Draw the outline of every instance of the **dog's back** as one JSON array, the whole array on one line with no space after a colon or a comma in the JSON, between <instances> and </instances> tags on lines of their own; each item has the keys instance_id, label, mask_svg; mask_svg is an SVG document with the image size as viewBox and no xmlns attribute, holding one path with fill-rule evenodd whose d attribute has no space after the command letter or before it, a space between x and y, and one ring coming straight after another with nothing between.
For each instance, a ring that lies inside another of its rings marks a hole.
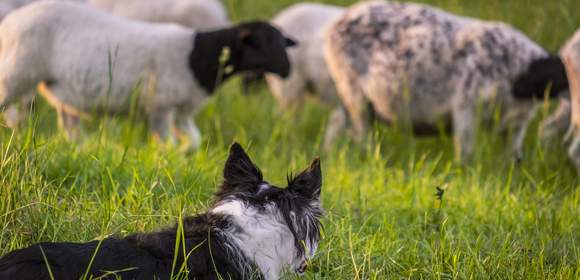
<instances>
[{"instance_id":1,"label":"dog's back","mask_svg":"<svg viewBox=\"0 0 580 280\"><path fill-rule=\"evenodd\" d=\"M29 280L58 279L71 280L95 278L104 279L124 279L163 280L187 275L187 279L201 280L206 279L260 279L259 273L255 278L247 277L255 274L253 264L244 259L235 259L236 253L231 245L222 239L221 235L214 232L214 228L226 229L231 226L228 218L221 215L204 214L183 219L185 239L175 240L178 232L176 227L151 233L139 233L130 235L122 239L112 238L84 243L39 243L10 253L0 258L0 280ZM179 242L176 256L176 241Z\"/></svg>"},{"instance_id":2,"label":"dog's back","mask_svg":"<svg viewBox=\"0 0 580 280\"><path fill-rule=\"evenodd\" d=\"M87 243L40 243L11 253L0 259L0 279L20 279L24 280L31 279L81 279L83 275L92 276L101 276L105 279L120 277L124 279L157 279L163 279L167 269L165 264L145 250L136 246L125 240L109 238L102 241L95 241Z\"/></svg>"}]
</instances>

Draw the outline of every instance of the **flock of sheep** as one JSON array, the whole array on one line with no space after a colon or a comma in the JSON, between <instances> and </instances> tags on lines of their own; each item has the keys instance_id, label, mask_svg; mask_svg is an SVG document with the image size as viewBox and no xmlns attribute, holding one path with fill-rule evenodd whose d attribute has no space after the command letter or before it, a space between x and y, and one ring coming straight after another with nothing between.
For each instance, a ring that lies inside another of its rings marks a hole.
<instances>
[{"instance_id":1,"label":"flock of sheep","mask_svg":"<svg viewBox=\"0 0 580 280\"><path fill-rule=\"evenodd\" d=\"M60 125L72 137L80 119L93 117L99 113L122 113L128 110L136 88L139 109L147 115L151 132L165 140L186 138L190 148L198 148L202 137L193 120L193 116L213 90L224 80L238 73L264 73L270 90L282 108L297 104L309 91L335 109L329 118L324 144L328 148L342 131L349 128L355 142L364 142L369 124L375 119L387 124L406 122L418 131L432 131L441 123L453 129L457 157L466 160L472 155L475 138L476 111L481 107L483 118L490 118L499 108L502 128L516 130L512 146L513 155L521 159L523 141L530 121L538 110L536 99L561 96L559 109L540 125L543 139L565 133L570 156L580 170L580 60L580 31L563 47L559 55L551 54L518 30L508 24L458 16L428 5L379 1L363 1L347 8L313 3L299 3L286 8L268 22L252 22L232 25L220 0L52 0L46 1L13 0L0 3L0 16L6 15L0 26L0 105L5 112L5 122L14 127L26 112L31 97L38 91L58 112Z\"/></svg>"}]
</instances>

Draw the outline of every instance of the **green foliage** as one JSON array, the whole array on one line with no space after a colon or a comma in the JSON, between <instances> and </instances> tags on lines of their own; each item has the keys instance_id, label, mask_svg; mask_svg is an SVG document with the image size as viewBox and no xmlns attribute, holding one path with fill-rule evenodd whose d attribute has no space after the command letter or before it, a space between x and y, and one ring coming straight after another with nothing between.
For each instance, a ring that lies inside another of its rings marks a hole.
<instances>
[{"instance_id":1,"label":"green foliage","mask_svg":"<svg viewBox=\"0 0 580 280\"><path fill-rule=\"evenodd\" d=\"M531 128L526 144L526 159L519 165L515 163L506 144L510 140L500 134L495 126L487 130L479 130L474 162L462 166L454 163L452 141L448 135L420 139L396 129L376 125L371 137L374 143L358 148L345 137L328 153L322 155L324 182L322 197L327 213L324 238L305 278L312 279L580 279L580 191L576 174L558 141L542 148L536 137L537 125ZM329 109L309 100L301 109L282 113L265 88L250 96L241 96L239 82L234 80L221 88L196 119L204 136L204 144L199 151L183 155L174 148L160 145L149 139L144 123L119 117L108 117L97 122L85 123L81 141L70 143L57 131L54 111L40 100L27 124L15 132L0 127L0 254L40 241L86 241L138 231L149 231L174 224L178 218L205 210L211 202L211 195L219 184L228 146L235 139L243 144L272 183L284 185L286 172L302 170L313 156L321 154L320 145ZM580 24L580 1L482 0L478 1L434 0L428 2L460 14L510 22L552 51L556 51ZM286 0L225 0L234 19L267 18L294 1ZM436 198L437 186L445 191L441 201Z\"/></svg>"}]
</instances>

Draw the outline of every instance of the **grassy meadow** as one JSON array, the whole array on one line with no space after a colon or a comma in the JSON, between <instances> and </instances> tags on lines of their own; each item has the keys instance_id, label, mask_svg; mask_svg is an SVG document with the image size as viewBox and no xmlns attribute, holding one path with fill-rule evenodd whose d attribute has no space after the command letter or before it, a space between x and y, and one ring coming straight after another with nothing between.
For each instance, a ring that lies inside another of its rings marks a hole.
<instances>
[{"instance_id":1,"label":"grassy meadow","mask_svg":"<svg viewBox=\"0 0 580 280\"><path fill-rule=\"evenodd\" d=\"M559 141L543 145L537 140L537 122L548 115L554 104L546 104L526 137L525 160L519 165L512 159L507 138L500 134L496 125L479 131L473 162L461 166L454 161L452 136L443 134L436 137L419 138L398 129L376 125L370 136L374 143L357 148L345 136L327 154L321 154L320 145L330 108L308 99L303 107L282 113L265 87L248 97L241 94L239 80L234 79L219 89L196 119L205 140L200 150L185 155L174 148L160 145L148 137L146 125L139 120L112 116L84 124L81 141L68 142L57 129L55 112L42 101L37 102L32 115L20 129L15 131L0 126L0 254L41 241L86 241L139 231L148 231L172 225L179 217L206 210L220 179L229 144L239 140L262 170L267 180L283 186L287 173L303 169L314 156L321 155L324 178L322 198L326 211L324 237L305 279L580 279L580 191L578 177ZM580 1L510 0L433 0L424 2L464 15L510 22L548 49L555 52L580 25ZM294 0L225 0L234 20L267 19ZM444 190L442 201L436 198L437 186ZM354 1L336 0L327 2L346 5Z\"/></svg>"}]
</instances>

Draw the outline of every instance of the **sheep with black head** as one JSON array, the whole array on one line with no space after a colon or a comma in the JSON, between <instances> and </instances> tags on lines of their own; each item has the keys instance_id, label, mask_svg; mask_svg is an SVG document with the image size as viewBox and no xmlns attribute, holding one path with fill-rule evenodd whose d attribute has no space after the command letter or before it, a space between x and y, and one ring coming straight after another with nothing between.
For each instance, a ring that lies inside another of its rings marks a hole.
<instances>
[{"instance_id":1,"label":"sheep with black head","mask_svg":"<svg viewBox=\"0 0 580 280\"><path fill-rule=\"evenodd\" d=\"M198 32L173 24L157 24L133 21L117 17L87 6L70 2L42 1L27 6L10 14L0 25L0 107L6 107L24 98L41 82L41 94L57 110L61 126L72 136L81 117L89 118L96 113L128 113L133 103L148 118L151 131L162 139L171 140L178 135L185 135L191 148L197 148L201 142L200 133L193 121L193 116L221 83L238 73L246 71L261 71L287 77L290 71L290 64L285 48L293 42L268 23L259 21L243 23L229 28L203 32ZM143 90L134 95L136 85Z\"/></svg>"}]
</instances>

